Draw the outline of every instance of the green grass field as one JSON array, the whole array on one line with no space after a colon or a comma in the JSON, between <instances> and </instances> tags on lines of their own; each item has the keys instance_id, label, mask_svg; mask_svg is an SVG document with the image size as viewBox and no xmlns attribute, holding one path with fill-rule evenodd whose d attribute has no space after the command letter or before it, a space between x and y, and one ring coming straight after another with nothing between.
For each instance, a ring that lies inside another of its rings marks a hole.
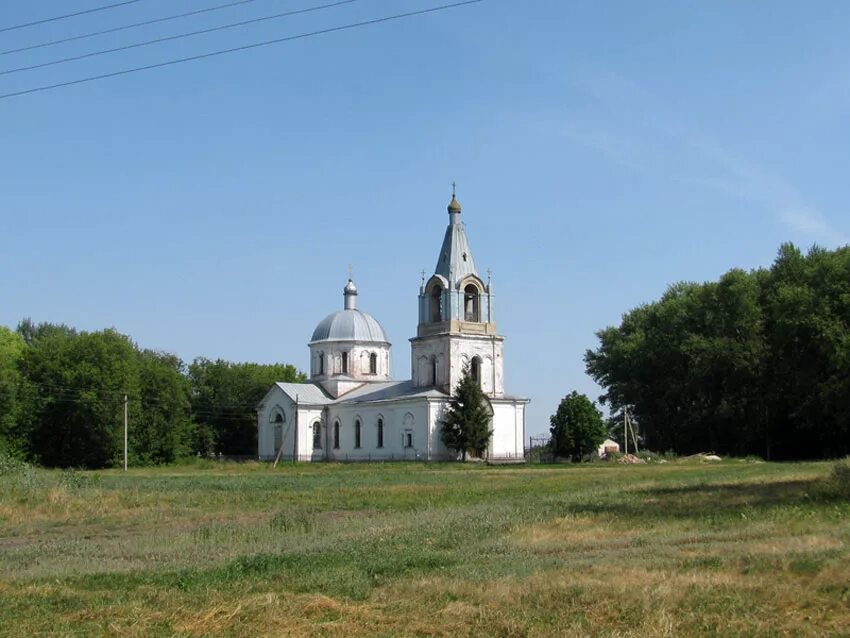
<instances>
[{"instance_id":1,"label":"green grass field","mask_svg":"<svg viewBox=\"0 0 850 638\"><path fill-rule=\"evenodd\" d=\"M832 463L778 464L729 461L714 465L691 464L492 467L454 464L308 465L211 464L139 470L76 473L36 470L0 472L0 635L51 635L192 636L209 635L676 636L699 635L850 635L850 502L827 487Z\"/></svg>"}]
</instances>

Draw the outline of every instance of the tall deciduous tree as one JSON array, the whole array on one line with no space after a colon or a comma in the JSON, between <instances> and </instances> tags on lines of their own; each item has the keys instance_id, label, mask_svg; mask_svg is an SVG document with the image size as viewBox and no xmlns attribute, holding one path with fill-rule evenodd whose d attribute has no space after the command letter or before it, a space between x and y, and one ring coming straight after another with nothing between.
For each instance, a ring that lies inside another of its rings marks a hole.
<instances>
[{"instance_id":1,"label":"tall deciduous tree","mask_svg":"<svg viewBox=\"0 0 850 638\"><path fill-rule=\"evenodd\" d=\"M448 408L442 422L442 441L449 448L461 454L461 458L465 462L468 454L481 458L486 454L493 432L491 427L492 417L491 410L485 396L478 383L467 368L462 376L449 402Z\"/></svg>"},{"instance_id":2,"label":"tall deciduous tree","mask_svg":"<svg viewBox=\"0 0 850 638\"><path fill-rule=\"evenodd\" d=\"M20 421L21 416L20 391L21 378L19 368L20 361L25 345L23 338L18 334L3 326L0 326L0 451L16 455L22 455L26 448L26 431L21 428Z\"/></svg>"},{"instance_id":3,"label":"tall deciduous tree","mask_svg":"<svg viewBox=\"0 0 850 638\"><path fill-rule=\"evenodd\" d=\"M129 339L113 330L77 334L62 330L48 331L34 338L24 353L21 367L29 387L30 415L33 421L30 439L30 452L45 465L65 467L71 466L102 467L112 464L118 457L124 394L138 395L136 348ZM137 419L140 413L136 407L132 419Z\"/></svg>"},{"instance_id":4,"label":"tall deciduous tree","mask_svg":"<svg viewBox=\"0 0 850 638\"><path fill-rule=\"evenodd\" d=\"M586 371L606 390L601 399L616 412L625 406L639 420L649 448L687 453L709 450L727 454L761 454L769 458L840 456L850 452L850 291L850 247L830 251L815 247L805 254L791 244L783 244L771 268L752 271L730 270L716 282L674 284L660 299L627 312L619 326L598 331L600 346L585 353Z\"/></svg>"},{"instance_id":5,"label":"tall deciduous tree","mask_svg":"<svg viewBox=\"0 0 850 638\"><path fill-rule=\"evenodd\" d=\"M103 467L119 462L123 451L123 402L127 395L129 418L129 459L132 464L170 463L183 455L219 451L228 454L254 454L256 450L255 405L275 381L305 381L305 377L290 365L235 364L223 361L196 360L189 370L176 355L140 349L128 337L113 330L81 333L67 326L47 323L37 324L25 318L14 332L0 326L0 451L11 452L51 466Z\"/></svg>"},{"instance_id":6,"label":"tall deciduous tree","mask_svg":"<svg viewBox=\"0 0 850 638\"><path fill-rule=\"evenodd\" d=\"M192 387L192 418L197 423L194 443L197 447L213 445L215 451L233 455L255 455L257 450L256 406L274 382L302 382L306 380L305 375L289 364L266 365L251 363L234 363L222 360L213 361L198 357L189 367L189 376Z\"/></svg>"},{"instance_id":7,"label":"tall deciduous tree","mask_svg":"<svg viewBox=\"0 0 850 638\"><path fill-rule=\"evenodd\" d=\"M191 425L189 413L190 397L190 386L183 361L174 355L148 350L139 353L139 389L140 417L131 430L131 449L135 462L146 464L156 464L171 463L181 456L185 456L191 449Z\"/></svg>"},{"instance_id":8,"label":"tall deciduous tree","mask_svg":"<svg viewBox=\"0 0 850 638\"><path fill-rule=\"evenodd\" d=\"M591 454L605 439L607 432L601 413L587 396L574 391L561 400L555 414L550 417L551 444L554 454L561 457L568 457L574 460L579 460Z\"/></svg>"}]
</instances>

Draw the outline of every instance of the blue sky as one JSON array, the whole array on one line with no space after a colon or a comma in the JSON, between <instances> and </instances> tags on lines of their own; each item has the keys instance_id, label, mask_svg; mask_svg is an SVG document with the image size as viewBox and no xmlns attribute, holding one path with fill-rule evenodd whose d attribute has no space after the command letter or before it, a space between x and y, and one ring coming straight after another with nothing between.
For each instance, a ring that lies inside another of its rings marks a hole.
<instances>
[{"instance_id":1,"label":"blue sky","mask_svg":"<svg viewBox=\"0 0 850 638\"><path fill-rule=\"evenodd\" d=\"M445 209L454 179L478 267L492 268L499 329L506 336L507 391L531 397L527 433L543 433L560 398L575 388L596 398L600 391L584 373L583 352L597 344L593 333L678 280L712 280L730 268L769 266L781 241L836 247L849 239L850 4L843 2L608 2L488 0L472 6L92 83L0 101L0 324L14 326L24 316L92 329L114 326L145 346L174 352L189 361L195 356L307 365L307 341L316 323L338 307L350 262L360 291L360 306L380 319L393 341L394 377L408 378L421 270L433 271L447 218ZM0 94L441 4L440 0L362 0L343 7L24 73L0 75ZM0 71L109 47L309 6L309 1L259 0L238 8L26 53L0 55ZM216 4L199 0L143 0L127 7L0 34L2 50ZM106 0L43 0L37 3L1 3L0 27L105 4Z\"/></svg>"}]
</instances>

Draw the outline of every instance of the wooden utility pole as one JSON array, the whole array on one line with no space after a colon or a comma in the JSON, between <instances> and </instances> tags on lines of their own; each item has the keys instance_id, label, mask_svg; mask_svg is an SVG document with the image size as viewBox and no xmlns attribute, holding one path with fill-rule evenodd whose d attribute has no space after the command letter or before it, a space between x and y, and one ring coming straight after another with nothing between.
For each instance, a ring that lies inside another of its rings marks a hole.
<instances>
[{"instance_id":1,"label":"wooden utility pole","mask_svg":"<svg viewBox=\"0 0 850 638\"><path fill-rule=\"evenodd\" d=\"M628 413L625 407L623 411L624 423L624 455L628 455Z\"/></svg>"},{"instance_id":2,"label":"wooden utility pole","mask_svg":"<svg viewBox=\"0 0 850 638\"><path fill-rule=\"evenodd\" d=\"M635 431L627 409L624 407L624 439L625 449L624 454L628 454L629 438L629 434L631 433L635 454L638 454L638 444Z\"/></svg>"},{"instance_id":3,"label":"wooden utility pole","mask_svg":"<svg viewBox=\"0 0 850 638\"><path fill-rule=\"evenodd\" d=\"M634 445L634 450L636 455L639 451L637 438L633 423L626 410L626 414L628 421L629 425L629 429L631 432L632 438Z\"/></svg>"},{"instance_id":4,"label":"wooden utility pole","mask_svg":"<svg viewBox=\"0 0 850 638\"><path fill-rule=\"evenodd\" d=\"M126 472L128 468L128 397L126 393L124 396L124 471Z\"/></svg>"}]
</instances>

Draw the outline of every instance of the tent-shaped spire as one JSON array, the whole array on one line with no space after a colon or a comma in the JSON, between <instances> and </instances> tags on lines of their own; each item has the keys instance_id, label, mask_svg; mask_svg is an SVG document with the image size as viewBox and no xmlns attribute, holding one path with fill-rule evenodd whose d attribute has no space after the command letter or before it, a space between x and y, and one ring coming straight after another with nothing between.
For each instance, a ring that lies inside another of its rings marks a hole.
<instances>
[{"instance_id":1,"label":"tent-shaped spire","mask_svg":"<svg viewBox=\"0 0 850 638\"><path fill-rule=\"evenodd\" d=\"M448 210L450 221L445 234L435 272L448 280L451 285L455 285L469 275L478 275L463 222L460 220L461 208L453 190L452 199L448 206Z\"/></svg>"}]
</instances>

